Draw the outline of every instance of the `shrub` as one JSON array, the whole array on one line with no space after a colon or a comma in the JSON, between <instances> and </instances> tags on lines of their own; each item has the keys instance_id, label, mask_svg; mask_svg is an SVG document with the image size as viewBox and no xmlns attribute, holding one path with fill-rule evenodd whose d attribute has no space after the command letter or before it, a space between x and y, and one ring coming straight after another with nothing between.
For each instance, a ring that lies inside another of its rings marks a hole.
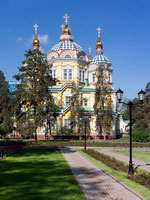
<instances>
[{"instance_id":1,"label":"shrub","mask_svg":"<svg viewBox=\"0 0 150 200\"><path fill-rule=\"evenodd\" d=\"M133 138L132 136L133 142L146 142L144 143L148 142L149 138L149 136L148 131L140 129L133 131Z\"/></svg>"},{"instance_id":2,"label":"shrub","mask_svg":"<svg viewBox=\"0 0 150 200\"><path fill-rule=\"evenodd\" d=\"M0 125L0 135L3 136L7 136L5 135L9 132L8 128L7 128L1 124Z\"/></svg>"},{"instance_id":3,"label":"shrub","mask_svg":"<svg viewBox=\"0 0 150 200\"><path fill-rule=\"evenodd\" d=\"M126 177L134 181L135 182L140 184L148 188L149 190L150 188L150 173L138 173L140 174L136 174Z\"/></svg>"}]
</instances>

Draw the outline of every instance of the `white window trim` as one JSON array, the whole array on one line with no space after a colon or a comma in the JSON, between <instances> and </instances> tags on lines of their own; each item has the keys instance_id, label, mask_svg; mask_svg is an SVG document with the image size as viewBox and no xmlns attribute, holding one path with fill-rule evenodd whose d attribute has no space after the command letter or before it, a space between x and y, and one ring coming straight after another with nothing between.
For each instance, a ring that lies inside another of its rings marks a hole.
<instances>
[{"instance_id":1,"label":"white window trim","mask_svg":"<svg viewBox=\"0 0 150 200\"><path fill-rule=\"evenodd\" d=\"M67 105L66 104L66 97L70 97L71 99L72 94L70 93L66 93L64 97L65 102L64 100L65 106L69 106Z\"/></svg>"},{"instance_id":2,"label":"white window trim","mask_svg":"<svg viewBox=\"0 0 150 200\"><path fill-rule=\"evenodd\" d=\"M63 79L64 81L73 80L73 67L69 65L67 65L63 67ZM64 79L64 71L66 68L67 78L68 79ZM69 70L72 70L72 75L71 80L69 77Z\"/></svg>"},{"instance_id":3,"label":"white window trim","mask_svg":"<svg viewBox=\"0 0 150 200\"><path fill-rule=\"evenodd\" d=\"M80 67L79 72L79 81L81 82L85 82L86 76L86 70L82 67ZM84 80L83 77L83 73L84 75Z\"/></svg>"},{"instance_id":4,"label":"white window trim","mask_svg":"<svg viewBox=\"0 0 150 200\"><path fill-rule=\"evenodd\" d=\"M88 107L89 103L88 98L85 98L84 96L83 101L83 105L84 107ZM87 105L85 105L85 104L85 100L87 100L86 104L87 102Z\"/></svg>"},{"instance_id":5,"label":"white window trim","mask_svg":"<svg viewBox=\"0 0 150 200\"><path fill-rule=\"evenodd\" d=\"M68 116L64 117L63 116L63 120L64 124L63 125L65 128L70 129L71 128L70 125L70 117L66 117ZM66 127L65 126L65 120L68 120L69 121L69 125Z\"/></svg>"},{"instance_id":6,"label":"white window trim","mask_svg":"<svg viewBox=\"0 0 150 200\"><path fill-rule=\"evenodd\" d=\"M95 83L96 81L96 72L93 72L92 75L92 83Z\"/></svg>"}]
</instances>

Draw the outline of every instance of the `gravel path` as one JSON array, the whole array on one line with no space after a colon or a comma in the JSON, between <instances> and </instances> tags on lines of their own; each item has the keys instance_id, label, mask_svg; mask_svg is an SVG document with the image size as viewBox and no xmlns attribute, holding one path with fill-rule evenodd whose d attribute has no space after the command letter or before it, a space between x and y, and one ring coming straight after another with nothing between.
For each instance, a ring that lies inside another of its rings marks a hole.
<instances>
[{"instance_id":1,"label":"gravel path","mask_svg":"<svg viewBox=\"0 0 150 200\"><path fill-rule=\"evenodd\" d=\"M87 200L138 200L143 199L145 198L141 198L133 193L115 180L107 174L101 169L99 168L79 153L72 149L68 148L61 148L61 150L71 169L81 188L84 193Z\"/></svg>"}]
</instances>

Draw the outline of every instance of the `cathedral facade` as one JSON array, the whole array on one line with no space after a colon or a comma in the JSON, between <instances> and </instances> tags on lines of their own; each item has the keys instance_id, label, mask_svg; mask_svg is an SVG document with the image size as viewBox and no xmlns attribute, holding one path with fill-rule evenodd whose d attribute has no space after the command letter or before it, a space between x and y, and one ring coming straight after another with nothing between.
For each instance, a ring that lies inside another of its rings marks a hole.
<instances>
[{"instance_id":1,"label":"cathedral facade","mask_svg":"<svg viewBox=\"0 0 150 200\"><path fill-rule=\"evenodd\" d=\"M113 69L110 61L103 53L103 44L100 35L101 30L98 26L98 39L96 43L96 55L92 58L91 54L91 50L89 47L89 55L86 54L80 45L76 44L72 35L71 30L68 24L68 17L65 13L65 22L62 27L62 31L59 43L53 46L47 55L47 59L52 75L57 81L56 85L49 88L50 91L54 99L55 103L58 107L57 113L52 113L50 117L50 125L51 129L50 131L51 137L56 137L77 138L80 136L85 138L85 131L88 138L102 138L107 137L111 139L116 137L117 124L116 103L116 98L115 91L112 86L113 85L112 76ZM107 75L107 84L111 91L110 97L112 102L112 120L111 129L107 131L103 129L103 132L98 132L96 124L96 117L94 109L96 88L97 80L96 71L101 62L105 65L105 71ZM74 118L72 118L72 109L71 99L77 89L78 93L78 101L83 102L77 106L81 107L77 109L82 109L82 116L79 116L78 110L74 114ZM38 26L35 24L35 36L33 41L33 45L34 49L39 49L40 45L40 42L38 38L37 30ZM45 127L37 129L38 138L44 138L46 133Z\"/></svg>"}]
</instances>

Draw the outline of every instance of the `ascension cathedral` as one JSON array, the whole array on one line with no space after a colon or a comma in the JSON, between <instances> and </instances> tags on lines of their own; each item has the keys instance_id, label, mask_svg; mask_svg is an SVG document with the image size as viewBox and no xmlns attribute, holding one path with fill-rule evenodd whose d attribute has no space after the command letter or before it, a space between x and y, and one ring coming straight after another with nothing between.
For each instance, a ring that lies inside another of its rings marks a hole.
<instances>
[{"instance_id":1,"label":"ascension cathedral","mask_svg":"<svg viewBox=\"0 0 150 200\"><path fill-rule=\"evenodd\" d=\"M61 31L59 42L53 46L51 48L47 55L47 60L50 67L53 78L56 78L58 81L55 86L49 88L56 104L59 108L56 116L51 115L50 119L51 129L51 137L77 138L79 135L78 130L78 126L80 126L80 134L84 137L85 132L85 128L82 122L76 123L71 124L71 110L70 99L73 94L74 86L80 88L79 99L82 99L82 107L84 111L84 116L87 120L86 126L87 138L99 139L97 138L103 139L104 135L109 139L115 138L119 128L118 123L118 116L116 112L116 97L114 88L112 87L113 83L112 76L113 69L110 61L103 53L103 43L101 40L101 28L99 27L97 28L98 36L96 43L96 54L92 59L91 52L91 48L89 48L89 56L85 53L81 46L76 43L75 42L68 24L68 18L70 17L65 14L64 19L64 25L62 25L62 33ZM107 74L107 86L111 89L111 93L110 97L112 102L112 122L111 129L108 133L105 129L102 133L98 133L96 126L96 118L94 110L95 96L97 79L96 75L96 71L100 63L105 63L105 71ZM35 25L35 36L33 40L33 49L40 49L40 42L38 38L38 25ZM45 127L37 129L38 138L45 138Z\"/></svg>"}]
</instances>

